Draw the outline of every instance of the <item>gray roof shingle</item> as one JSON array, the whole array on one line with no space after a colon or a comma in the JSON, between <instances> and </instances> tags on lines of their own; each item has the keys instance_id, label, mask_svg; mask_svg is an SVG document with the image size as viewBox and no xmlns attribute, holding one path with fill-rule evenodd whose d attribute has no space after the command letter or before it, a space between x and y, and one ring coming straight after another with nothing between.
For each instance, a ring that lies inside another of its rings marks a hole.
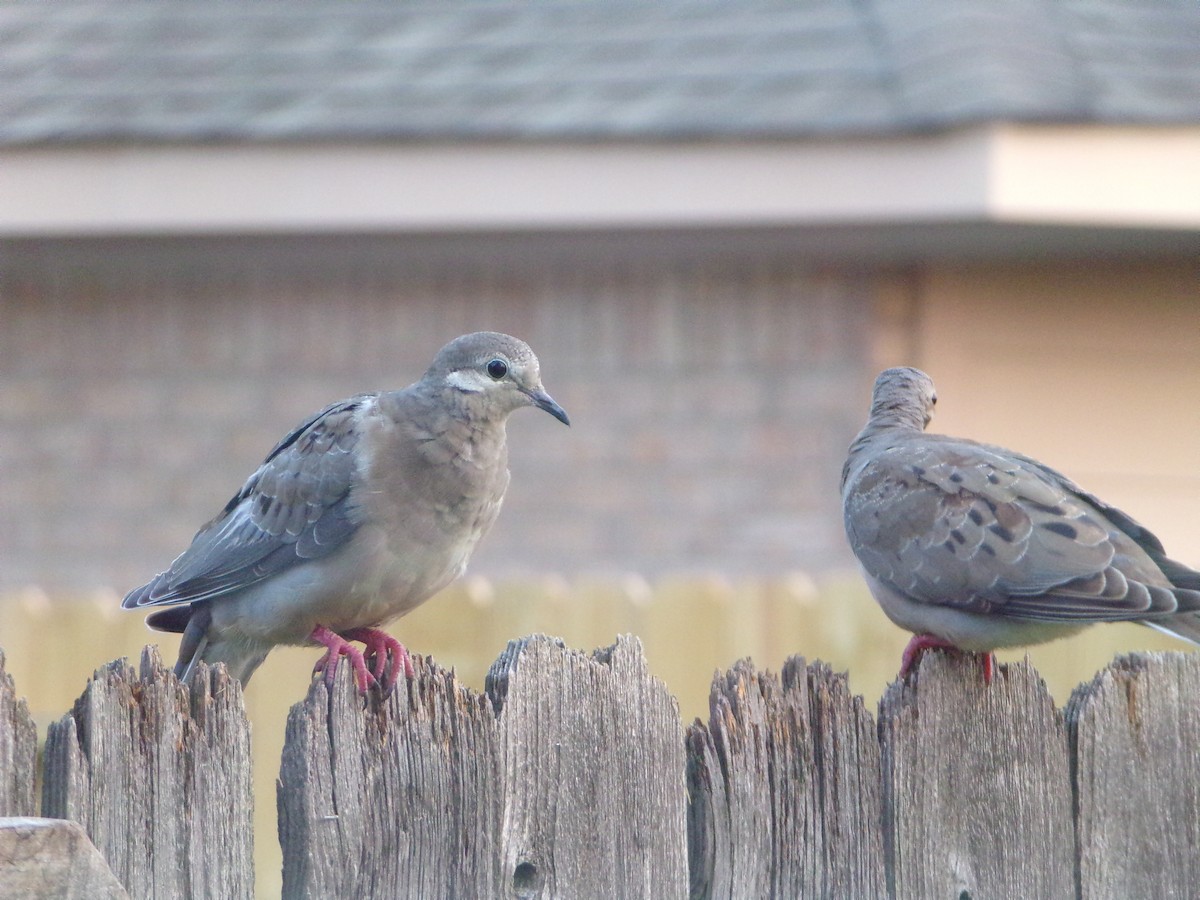
<instances>
[{"instance_id":1,"label":"gray roof shingle","mask_svg":"<svg viewBox=\"0 0 1200 900\"><path fill-rule=\"evenodd\" d=\"M1200 4L1192 0L885 0L677 0L419 2L174 3L161 0L60 0L0 4L0 145L101 141L291 141L337 139L652 139L778 137L913 132L984 120L1200 123Z\"/></svg>"}]
</instances>

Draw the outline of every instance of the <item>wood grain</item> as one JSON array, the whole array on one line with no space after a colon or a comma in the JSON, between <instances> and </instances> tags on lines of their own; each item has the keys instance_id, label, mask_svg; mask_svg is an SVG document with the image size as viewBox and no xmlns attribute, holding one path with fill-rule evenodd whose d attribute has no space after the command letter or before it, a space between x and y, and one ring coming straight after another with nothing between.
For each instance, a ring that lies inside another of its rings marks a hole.
<instances>
[{"instance_id":1,"label":"wood grain","mask_svg":"<svg viewBox=\"0 0 1200 900\"><path fill-rule=\"evenodd\" d=\"M35 794L37 739L37 731L25 700L18 697L13 679L6 670L4 652L0 648L0 817L31 816L36 812Z\"/></svg>"},{"instance_id":2,"label":"wood grain","mask_svg":"<svg viewBox=\"0 0 1200 900\"><path fill-rule=\"evenodd\" d=\"M78 821L128 892L136 897L250 897L253 893L253 847L249 725L244 711L240 685L221 668L198 667L189 689L164 667L154 648L145 648L138 671L122 659L98 670L70 713L49 727L44 758L43 815Z\"/></svg>"},{"instance_id":3,"label":"wood grain","mask_svg":"<svg viewBox=\"0 0 1200 900\"><path fill-rule=\"evenodd\" d=\"M685 757L678 706L663 683L649 674L640 641L627 635L589 657L543 635L511 642L488 674L487 691L498 707L506 801L503 834L501 884L502 896L515 898L597 896L610 897L683 898L687 892Z\"/></svg>"},{"instance_id":4,"label":"wood grain","mask_svg":"<svg viewBox=\"0 0 1200 900\"><path fill-rule=\"evenodd\" d=\"M1180 653L1126 655L1113 662L1090 683L1077 689L1066 709L1073 752L1079 843L1080 898L1131 897L1194 898L1200 887L1200 655Z\"/></svg>"},{"instance_id":5,"label":"wood grain","mask_svg":"<svg viewBox=\"0 0 1200 900\"><path fill-rule=\"evenodd\" d=\"M39 897L57 900L128 900L129 896L77 822L45 818L0 818L0 900L34 900Z\"/></svg>"},{"instance_id":6,"label":"wood grain","mask_svg":"<svg viewBox=\"0 0 1200 900\"><path fill-rule=\"evenodd\" d=\"M845 678L822 664L810 666L797 656L786 663L781 677L756 671L747 659L713 681L708 725L697 722L688 731L689 828L691 851L691 896L723 898L800 896L881 898L885 894L879 750L873 720L859 697L851 697Z\"/></svg>"},{"instance_id":7,"label":"wood grain","mask_svg":"<svg viewBox=\"0 0 1200 900\"><path fill-rule=\"evenodd\" d=\"M549 638L536 636L512 642L490 671L484 696L463 688L452 674L425 660L417 664L416 679L383 702L373 694L361 698L341 671L332 691L317 683L291 714L279 783L280 837L284 850L284 895L290 897L358 896L381 897L477 896L515 898L590 896L633 897L683 897L687 881L683 747L677 706L662 684L649 676L638 641L625 638L590 657Z\"/></svg>"},{"instance_id":8,"label":"wood grain","mask_svg":"<svg viewBox=\"0 0 1200 900\"><path fill-rule=\"evenodd\" d=\"M947 897L962 900L1009 897L1073 897L1075 849L1066 725L1038 675L1026 662L999 666L991 685L985 684L978 659L926 652L914 677L892 684L881 701L879 718L885 798L885 834L889 856L891 888L897 898Z\"/></svg>"},{"instance_id":9,"label":"wood grain","mask_svg":"<svg viewBox=\"0 0 1200 900\"><path fill-rule=\"evenodd\" d=\"M284 858L283 894L287 897L495 897L496 861L500 827L502 785L494 713L488 700L465 689L453 674L423 659L414 659L416 677L382 701L376 693L359 696L347 666L341 666L331 691L318 679L304 702L293 707L289 717L278 791L279 829Z\"/></svg>"}]
</instances>

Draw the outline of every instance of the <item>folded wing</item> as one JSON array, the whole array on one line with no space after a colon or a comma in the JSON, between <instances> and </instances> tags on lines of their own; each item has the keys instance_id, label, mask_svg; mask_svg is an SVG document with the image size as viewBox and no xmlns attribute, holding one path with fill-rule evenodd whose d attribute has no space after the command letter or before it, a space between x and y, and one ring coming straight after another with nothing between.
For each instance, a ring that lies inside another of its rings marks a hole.
<instances>
[{"instance_id":1,"label":"folded wing","mask_svg":"<svg viewBox=\"0 0 1200 900\"><path fill-rule=\"evenodd\" d=\"M1200 608L1200 592L1171 582L1172 566L1183 572L1191 571L1165 558L1160 541L1128 516L1078 489L1069 479L1027 457L963 440L921 433L876 454L857 479L846 505L847 531L856 554L869 573L914 600L980 612L1051 621L1140 619Z\"/></svg>"},{"instance_id":2,"label":"folded wing","mask_svg":"<svg viewBox=\"0 0 1200 900\"><path fill-rule=\"evenodd\" d=\"M356 450L359 439L357 424L362 409L375 395L361 395L328 406L297 427L280 442L222 511L196 534L190 547L174 561L169 569L124 597L124 608L205 601L240 590L304 561L322 558L345 544L359 527L351 493L356 473Z\"/></svg>"}]
</instances>

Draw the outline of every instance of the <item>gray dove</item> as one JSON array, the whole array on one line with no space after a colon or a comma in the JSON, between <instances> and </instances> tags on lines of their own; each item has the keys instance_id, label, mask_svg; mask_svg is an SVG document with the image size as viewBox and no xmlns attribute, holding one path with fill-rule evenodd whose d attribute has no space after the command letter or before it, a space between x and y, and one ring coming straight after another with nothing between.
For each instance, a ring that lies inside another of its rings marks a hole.
<instances>
[{"instance_id":1,"label":"gray dove","mask_svg":"<svg viewBox=\"0 0 1200 900\"><path fill-rule=\"evenodd\" d=\"M412 665L404 646L377 627L414 609L462 573L477 542L495 521L509 482L505 423L511 412L531 405L570 425L567 414L541 386L538 358L524 342L504 334L484 332L461 336L444 347L419 381L399 391L362 394L330 405L299 425L280 441L220 513L201 529L169 569L124 597L123 608L166 606L146 619L151 628L183 634L176 673L185 680L197 662L222 663L245 685L274 645L323 645L327 650L314 669L331 681L342 655L352 663L360 692L377 682L390 692L402 667L411 678ZM366 655L351 644L351 640L365 643Z\"/></svg>"},{"instance_id":2,"label":"gray dove","mask_svg":"<svg viewBox=\"0 0 1200 900\"><path fill-rule=\"evenodd\" d=\"M924 432L937 402L933 382L927 374L911 367L882 371L875 383L869 420L851 445L841 478L845 531L875 599L894 623L914 634L902 657L901 676L907 675L924 650L932 648L984 652L984 677L991 681L994 649L1049 641L1102 621L1137 621L1196 644L1200 642L1200 573L1168 558L1158 538L1126 514L1088 493L1060 473L1022 454L974 441Z\"/></svg>"}]
</instances>

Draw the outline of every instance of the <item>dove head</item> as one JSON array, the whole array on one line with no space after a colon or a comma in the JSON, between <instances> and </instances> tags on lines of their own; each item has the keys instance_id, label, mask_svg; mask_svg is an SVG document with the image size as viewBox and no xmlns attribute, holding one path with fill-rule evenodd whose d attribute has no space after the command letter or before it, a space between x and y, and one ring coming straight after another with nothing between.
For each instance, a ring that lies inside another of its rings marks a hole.
<instances>
[{"instance_id":1,"label":"dove head","mask_svg":"<svg viewBox=\"0 0 1200 900\"><path fill-rule=\"evenodd\" d=\"M478 332L456 338L440 350L423 379L438 383L463 396L469 408L484 418L502 419L517 409L526 406L533 406L546 412L565 424L570 424L567 414L551 397L541 384L538 360L529 346L517 338L494 332Z\"/></svg>"},{"instance_id":2,"label":"dove head","mask_svg":"<svg viewBox=\"0 0 1200 900\"><path fill-rule=\"evenodd\" d=\"M874 386L870 418L873 423L902 425L922 432L932 419L937 400L936 393L932 379L922 371L908 366L886 369L877 378Z\"/></svg>"}]
</instances>

